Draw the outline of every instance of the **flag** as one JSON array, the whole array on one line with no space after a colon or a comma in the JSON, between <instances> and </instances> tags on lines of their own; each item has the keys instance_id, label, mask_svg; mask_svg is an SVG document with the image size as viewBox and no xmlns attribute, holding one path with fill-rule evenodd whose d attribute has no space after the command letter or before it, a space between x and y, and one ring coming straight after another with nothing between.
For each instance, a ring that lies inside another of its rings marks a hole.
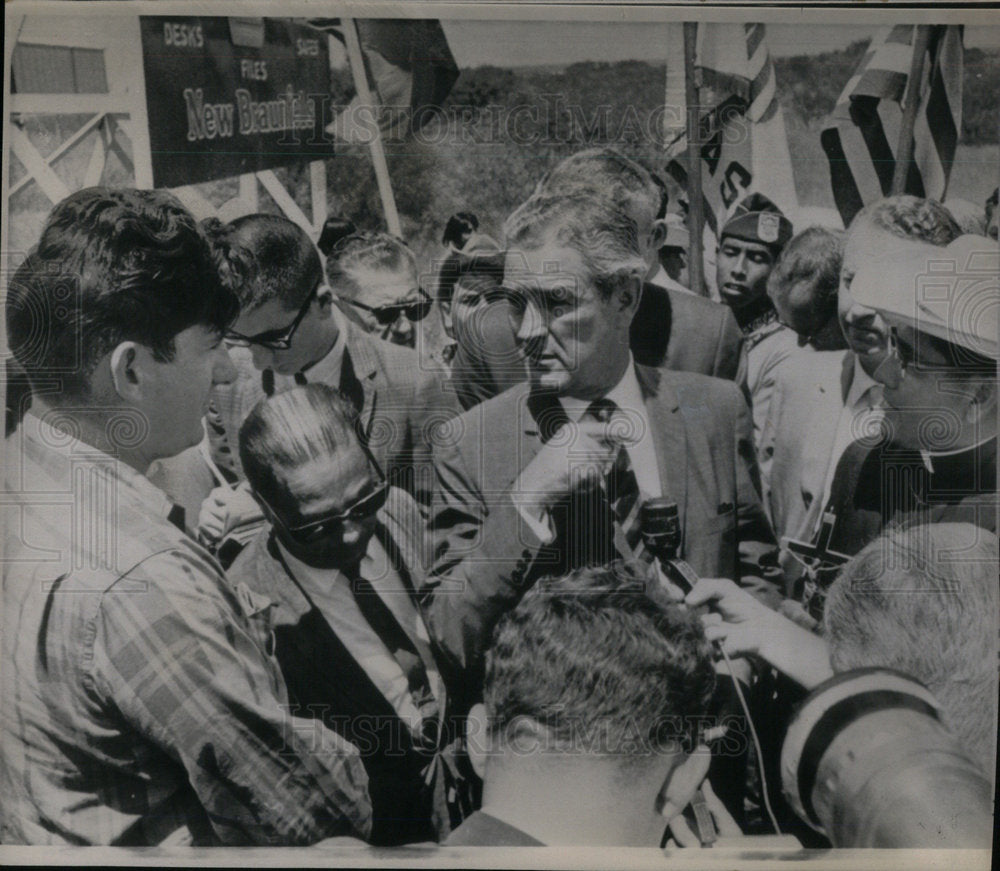
<instances>
[{"instance_id":1,"label":"flag","mask_svg":"<svg viewBox=\"0 0 1000 871\"><path fill-rule=\"evenodd\" d=\"M829 161L834 199L846 226L866 204L891 194L903 109L916 39L916 25L898 25L877 30L857 70L845 86L820 138ZM944 200L961 126L963 61L962 26L931 26L930 36L917 96L919 102L913 134L913 158L906 177L905 193Z\"/></svg>"},{"instance_id":2,"label":"flag","mask_svg":"<svg viewBox=\"0 0 1000 871\"><path fill-rule=\"evenodd\" d=\"M376 119L383 139L403 139L424 126L449 93L460 73L439 20L385 19L355 19L369 86L379 106L360 111L361 99L357 95L334 119L327 131L348 142L369 142L373 133L372 120ZM310 24L346 43L341 19L309 19Z\"/></svg>"},{"instance_id":3,"label":"flag","mask_svg":"<svg viewBox=\"0 0 1000 871\"><path fill-rule=\"evenodd\" d=\"M758 192L768 196L786 215L794 216L798 205L790 155L782 110L777 98L777 85L774 67L767 48L765 25L757 23L745 24L699 24L695 68L701 84L701 106L706 109L699 118L699 135L702 171L702 191L707 234L704 247L707 287L714 292L714 248L708 235L715 236L740 201L748 194ZM667 170L682 186L687 184L686 166L683 156L687 148L687 135L682 135L669 145L667 151Z\"/></svg>"}]
</instances>

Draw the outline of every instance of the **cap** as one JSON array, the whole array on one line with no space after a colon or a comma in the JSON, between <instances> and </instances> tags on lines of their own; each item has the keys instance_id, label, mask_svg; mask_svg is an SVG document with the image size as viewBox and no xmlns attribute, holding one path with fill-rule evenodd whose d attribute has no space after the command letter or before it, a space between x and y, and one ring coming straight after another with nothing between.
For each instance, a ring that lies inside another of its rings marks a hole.
<instances>
[{"instance_id":1,"label":"cap","mask_svg":"<svg viewBox=\"0 0 1000 871\"><path fill-rule=\"evenodd\" d=\"M1000 359L1000 252L995 241L976 235L962 235L945 247L905 239L879 257L860 264L850 286L851 297L860 304L879 311L894 326L904 325L994 360Z\"/></svg>"},{"instance_id":2,"label":"cap","mask_svg":"<svg viewBox=\"0 0 1000 871\"><path fill-rule=\"evenodd\" d=\"M778 250L784 247L793 234L792 223L769 198L759 193L753 193L742 200L736 207L732 215L723 227L719 239L729 236L768 245Z\"/></svg>"}]
</instances>

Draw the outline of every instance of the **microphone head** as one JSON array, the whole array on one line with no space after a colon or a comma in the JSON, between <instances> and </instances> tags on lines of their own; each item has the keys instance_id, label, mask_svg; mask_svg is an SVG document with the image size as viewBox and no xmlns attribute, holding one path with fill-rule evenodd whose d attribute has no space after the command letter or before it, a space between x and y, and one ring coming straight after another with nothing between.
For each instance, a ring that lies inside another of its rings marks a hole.
<instances>
[{"instance_id":1,"label":"microphone head","mask_svg":"<svg viewBox=\"0 0 1000 871\"><path fill-rule=\"evenodd\" d=\"M645 500L640 508L640 522L642 531L649 534L666 534L675 530L679 531L679 511L677 503L668 498L658 497Z\"/></svg>"}]
</instances>

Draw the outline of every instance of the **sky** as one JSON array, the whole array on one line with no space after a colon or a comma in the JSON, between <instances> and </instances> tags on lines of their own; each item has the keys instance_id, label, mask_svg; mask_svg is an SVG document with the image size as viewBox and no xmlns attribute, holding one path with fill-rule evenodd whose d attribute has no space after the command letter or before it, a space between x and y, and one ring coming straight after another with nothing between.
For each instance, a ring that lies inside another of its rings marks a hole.
<instances>
[{"instance_id":1,"label":"sky","mask_svg":"<svg viewBox=\"0 0 1000 871\"><path fill-rule=\"evenodd\" d=\"M454 21L445 19L443 26L453 53L460 68L482 65L512 66L572 63L585 60L600 61L639 60L663 62L667 25L659 23ZM811 26L767 24L768 50L775 56L818 53L844 47L854 41L871 37L874 26L834 25ZM1000 27L966 28L966 47L1000 47Z\"/></svg>"}]
</instances>

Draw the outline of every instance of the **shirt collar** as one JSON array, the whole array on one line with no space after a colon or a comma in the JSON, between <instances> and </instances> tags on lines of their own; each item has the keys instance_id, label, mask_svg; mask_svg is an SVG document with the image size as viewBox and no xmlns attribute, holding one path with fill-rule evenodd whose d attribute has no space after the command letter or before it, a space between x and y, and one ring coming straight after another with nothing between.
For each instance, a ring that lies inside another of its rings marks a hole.
<instances>
[{"instance_id":1,"label":"shirt collar","mask_svg":"<svg viewBox=\"0 0 1000 871\"><path fill-rule=\"evenodd\" d=\"M124 488L119 493L119 500L124 493L130 493L136 504L141 505L157 517L166 518L174 506L165 493L146 477L124 462L90 445L64 433L36 415L31 411L27 411L13 438L20 434L23 449L33 452L48 474L60 479L67 477L71 472L73 464L90 460L96 464L106 465L109 473Z\"/></svg>"},{"instance_id":2,"label":"shirt collar","mask_svg":"<svg viewBox=\"0 0 1000 871\"><path fill-rule=\"evenodd\" d=\"M630 351L625 372L620 380L603 398L614 402L618 408L639 411L645 408L642 392L636 375L633 357ZM580 420L593 401L578 399L574 397L559 397L560 401L569 419L574 423Z\"/></svg>"},{"instance_id":3,"label":"shirt collar","mask_svg":"<svg viewBox=\"0 0 1000 871\"><path fill-rule=\"evenodd\" d=\"M881 404L881 384L872 378L865 370L861 364L859 356L855 355L854 362L854 370L851 385L845 399L845 406L852 409L864 396L874 389L874 394L877 398L871 405Z\"/></svg>"}]
</instances>

